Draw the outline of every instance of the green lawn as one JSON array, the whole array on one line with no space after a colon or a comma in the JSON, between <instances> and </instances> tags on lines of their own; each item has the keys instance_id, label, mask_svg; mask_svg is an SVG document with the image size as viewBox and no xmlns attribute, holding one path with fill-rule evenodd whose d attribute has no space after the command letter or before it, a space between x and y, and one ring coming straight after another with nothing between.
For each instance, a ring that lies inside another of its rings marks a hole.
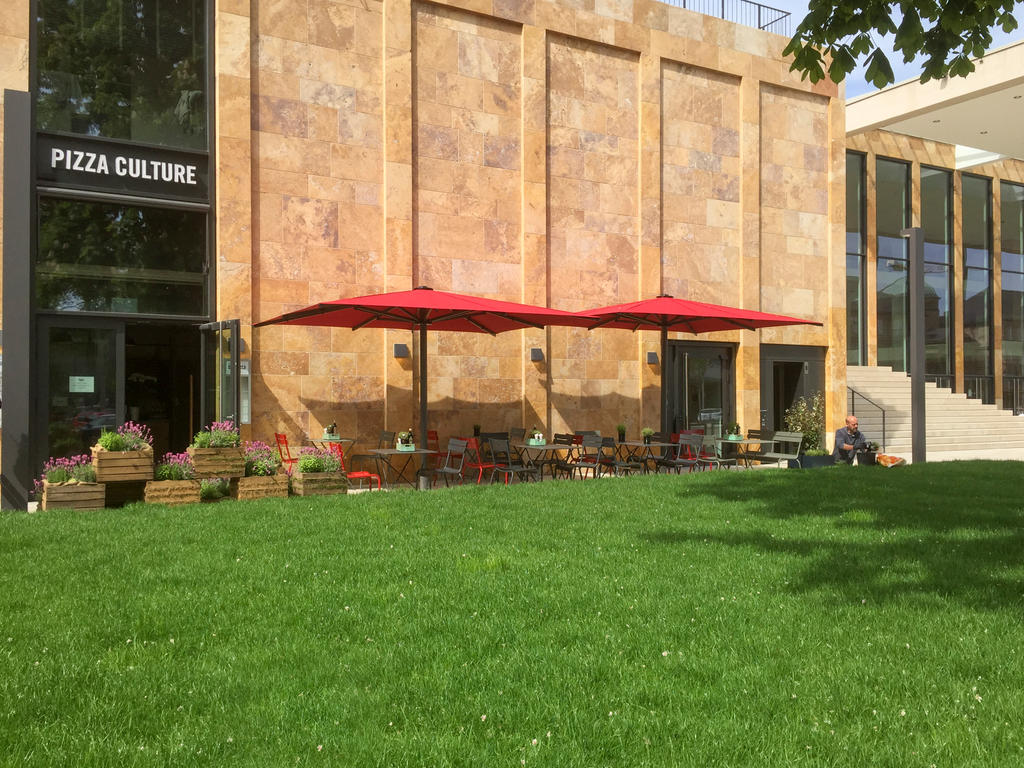
<instances>
[{"instance_id":1,"label":"green lawn","mask_svg":"<svg viewBox=\"0 0 1024 768\"><path fill-rule=\"evenodd\" d=\"M0 515L0 764L42 766L200 765L465 766L997 766L1024 765L1024 525L1021 463L975 463L811 471L730 472L351 496L266 502Z\"/></svg>"}]
</instances>

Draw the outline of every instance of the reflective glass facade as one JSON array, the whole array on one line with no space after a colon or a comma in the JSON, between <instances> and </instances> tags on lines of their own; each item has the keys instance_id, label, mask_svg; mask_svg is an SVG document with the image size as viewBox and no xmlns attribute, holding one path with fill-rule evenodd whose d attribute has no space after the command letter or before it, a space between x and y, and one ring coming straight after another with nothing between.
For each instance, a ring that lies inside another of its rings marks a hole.
<instances>
[{"instance_id":1,"label":"reflective glass facade","mask_svg":"<svg viewBox=\"0 0 1024 768\"><path fill-rule=\"evenodd\" d=\"M921 220L924 240L925 318L926 374L931 377L939 377L943 386L951 384L947 379L953 372L952 352L953 314L952 266L953 262L953 213L952 172L944 170L921 166Z\"/></svg>"},{"instance_id":2,"label":"reflective glass facade","mask_svg":"<svg viewBox=\"0 0 1024 768\"><path fill-rule=\"evenodd\" d=\"M864 269L866 253L866 241L865 156L858 153L847 153L846 184L846 298L847 324L847 362L851 365L866 364L864 331L865 325L864 308Z\"/></svg>"},{"instance_id":3,"label":"reflective glass facade","mask_svg":"<svg viewBox=\"0 0 1024 768\"><path fill-rule=\"evenodd\" d=\"M964 174L962 178L962 196L964 259L964 318L963 327L964 369L965 377L989 377L992 373L992 254L991 183L988 179ZM977 379L973 385L979 396L985 397L986 382ZM972 382L965 382L965 389L971 394Z\"/></svg>"},{"instance_id":4,"label":"reflective glass facade","mask_svg":"<svg viewBox=\"0 0 1024 768\"><path fill-rule=\"evenodd\" d=\"M182 148L207 149L206 37L206 0L38 0L36 26L38 44L36 105L37 123L39 130L88 135Z\"/></svg>"},{"instance_id":5,"label":"reflective glass facade","mask_svg":"<svg viewBox=\"0 0 1024 768\"><path fill-rule=\"evenodd\" d=\"M909 313L908 298L908 242L900 233L909 226L910 214L909 190L910 186L910 165L903 162L878 158L876 168L876 232L877 238L876 297L877 365L889 366L898 371L907 371L907 342Z\"/></svg>"},{"instance_id":6,"label":"reflective glass facade","mask_svg":"<svg viewBox=\"0 0 1024 768\"><path fill-rule=\"evenodd\" d=\"M1001 210L1000 223L1001 261L1002 336L1003 394L1004 406L1019 410L1024 409L1024 185L1002 182L1000 186Z\"/></svg>"}]
</instances>

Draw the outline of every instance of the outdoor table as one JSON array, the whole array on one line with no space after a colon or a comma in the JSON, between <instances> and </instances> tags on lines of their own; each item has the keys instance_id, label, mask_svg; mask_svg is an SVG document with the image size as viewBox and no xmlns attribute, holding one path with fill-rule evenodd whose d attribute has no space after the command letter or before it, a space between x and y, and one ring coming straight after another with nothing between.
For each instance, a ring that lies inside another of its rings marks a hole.
<instances>
[{"instance_id":1,"label":"outdoor table","mask_svg":"<svg viewBox=\"0 0 1024 768\"><path fill-rule=\"evenodd\" d=\"M752 457L749 452L751 447L759 447L764 444L773 445L775 441L774 440L758 438L742 438L738 439L722 438L715 438L716 445L732 445L736 447L737 453L737 458L742 464L744 468L749 469Z\"/></svg>"},{"instance_id":2,"label":"outdoor table","mask_svg":"<svg viewBox=\"0 0 1024 768\"><path fill-rule=\"evenodd\" d=\"M525 465L529 467L535 467L538 471L538 477L542 478L544 462L541 458L547 455L559 451L569 451L576 446L552 443L547 443L539 445L522 442L513 444L513 447L523 456Z\"/></svg>"},{"instance_id":3,"label":"outdoor table","mask_svg":"<svg viewBox=\"0 0 1024 768\"><path fill-rule=\"evenodd\" d=\"M617 443L617 450L625 450L625 455L619 455L625 461L635 460L643 464L645 474L650 471L648 464L656 461L662 455L652 452L655 448L666 449L675 448L679 443L653 441L649 442L628 440Z\"/></svg>"},{"instance_id":4,"label":"outdoor table","mask_svg":"<svg viewBox=\"0 0 1024 768\"><path fill-rule=\"evenodd\" d=\"M416 484L415 468L412 478L406 475L413 458L427 456L436 455L437 451L421 447L411 451L405 451L394 448L377 448L368 450L366 453L378 456L384 466L385 471L381 473L386 485L390 488L392 484L404 482L415 488ZM387 480L388 470L395 476L392 481ZM399 464L398 457L404 457L404 461Z\"/></svg>"},{"instance_id":5,"label":"outdoor table","mask_svg":"<svg viewBox=\"0 0 1024 768\"><path fill-rule=\"evenodd\" d=\"M355 438L351 438L338 436L331 436L329 437L309 437L308 441L319 450L326 451L330 450L332 444L340 444L343 452L348 453L348 449L356 442Z\"/></svg>"}]
</instances>

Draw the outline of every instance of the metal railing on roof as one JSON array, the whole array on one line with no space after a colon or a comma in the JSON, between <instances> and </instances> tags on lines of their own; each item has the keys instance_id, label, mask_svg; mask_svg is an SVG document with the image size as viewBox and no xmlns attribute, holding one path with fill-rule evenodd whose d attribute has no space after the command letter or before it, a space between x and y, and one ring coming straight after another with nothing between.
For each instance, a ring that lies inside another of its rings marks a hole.
<instances>
[{"instance_id":1,"label":"metal railing on roof","mask_svg":"<svg viewBox=\"0 0 1024 768\"><path fill-rule=\"evenodd\" d=\"M661 0L667 4L763 30L790 37L791 16L789 12L766 6L750 0Z\"/></svg>"}]
</instances>

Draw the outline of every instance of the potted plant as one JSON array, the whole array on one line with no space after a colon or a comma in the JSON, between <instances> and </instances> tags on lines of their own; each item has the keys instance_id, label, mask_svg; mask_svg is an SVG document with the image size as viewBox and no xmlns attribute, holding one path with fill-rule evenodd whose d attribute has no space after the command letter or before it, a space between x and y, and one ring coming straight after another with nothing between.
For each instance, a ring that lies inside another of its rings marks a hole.
<instances>
[{"instance_id":1,"label":"potted plant","mask_svg":"<svg viewBox=\"0 0 1024 768\"><path fill-rule=\"evenodd\" d=\"M188 453L174 453L168 452L156 465L154 474L156 479L146 482L143 500L148 503L159 503L169 505L200 503L200 482L194 479L194 469Z\"/></svg>"},{"instance_id":2,"label":"potted plant","mask_svg":"<svg viewBox=\"0 0 1024 768\"><path fill-rule=\"evenodd\" d=\"M402 451L414 451L415 447L413 433L411 429L410 430L399 432L396 439L396 449Z\"/></svg>"},{"instance_id":3,"label":"potted plant","mask_svg":"<svg viewBox=\"0 0 1024 768\"><path fill-rule=\"evenodd\" d=\"M736 421L729 423L726 427L727 439L734 440L738 440L742 438L740 424Z\"/></svg>"},{"instance_id":4,"label":"potted plant","mask_svg":"<svg viewBox=\"0 0 1024 768\"><path fill-rule=\"evenodd\" d=\"M817 468L834 465L833 456L823 449L823 440L825 419L824 396L820 391L809 397L800 397L795 400L792 406L785 411L784 419L787 431L802 433L803 437L800 448L799 466L803 468ZM791 462L790 467L796 466L796 462Z\"/></svg>"},{"instance_id":5,"label":"potted plant","mask_svg":"<svg viewBox=\"0 0 1024 768\"><path fill-rule=\"evenodd\" d=\"M221 478L240 477L245 474L245 459L242 452L240 436L237 428L230 419L213 423L195 435L192 443L187 450L193 464L196 478Z\"/></svg>"},{"instance_id":6,"label":"potted plant","mask_svg":"<svg viewBox=\"0 0 1024 768\"><path fill-rule=\"evenodd\" d=\"M866 445L866 450L857 454L857 465L876 465L877 454L880 448L879 444L874 441L868 441Z\"/></svg>"},{"instance_id":7,"label":"potted plant","mask_svg":"<svg viewBox=\"0 0 1024 768\"><path fill-rule=\"evenodd\" d=\"M103 430L91 451L97 482L147 481L153 479L154 463L152 447L153 436L147 426L128 421L113 431Z\"/></svg>"},{"instance_id":8,"label":"potted plant","mask_svg":"<svg viewBox=\"0 0 1024 768\"><path fill-rule=\"evenodd\" d=\"M271 497L284 498L288 497L288 478L286 474L279 474L279 456L277 450L260 441L246 442L244 447L245 469L245 477L231 479L230 488L232 497L239 500L250 500Z\"/></svg>"},{"instance_id":9,"label":"potted plant","mask_svg":"<svg viewBox=\"0 0 1024 768\"><path fill-rule=\"evenodd\" d=\"M95 470L89 455L82 454L68 458L51 458L44 464L42 476L36 482L36 497L40 499L40 505L43 510L59 508L84 509L102 509L105 505L105 485L96 481Z\"/></svg>"},{"instance_id":10,"label":"potted plant","mask_svg":"<svg viewBox=\"0 0 1024 768\"><path fill-rule=\"evenodd\" d=\"M544 434L535 426L529 430L527 437L527 443L533 445L544 445L546 442Z\"/></svg>"},{"instance_id":11,"label":"potted plant","mask_svg":"<svg viewBox=\"0 0 1024 768\"><path fill-rule=\"evenodd\" d=\"M291 478L291 491L298 496L329 494L345 494L348 489L348 479L342 471L340 458L335 453L307 447L301 450Z\"/></svg>"},{"instance_id":12,"label":"potted plant","mask_svg":"<svg viewBox=\"0 0 1024 768\"><path fill-rule=\"evenodd\" d=\"M473 431L473 436L475 437L479 437L481 432L481 425L479 424L474 424L472 425Z\"/></svg>"},{"instance_id":13,"label":"potted plant","mask_svg":"<svg viewBox=\"0 0 1024 768\"><path fill-rule=\"evenodd\" d=\"M618 423L616 427L618 438L619 443L625 442L626 436L626 424L622 423Z\"/></svg>"},{"instance_id":14,"label":"potted plant","mask_svg":"<svg viewBox=\"0 0 1024 768\"><path fill-rule=\"evenodd\" d=\"M644 444L650 444L652 437L654 433L654 429L649 427L645 427L641 429L641 433L642 439Z\"/></svg>"},{"instance_id":15,"label":"potted plant","mask_svg":"<svg viewBox=\"0 0 1024 768\"><path fill-rule=\"evenodd\" d=\"M336 422L332 422L325 426L323 432L325 438L332 438L337 436L337 427Z\"/></svg>"}]
</instances>

